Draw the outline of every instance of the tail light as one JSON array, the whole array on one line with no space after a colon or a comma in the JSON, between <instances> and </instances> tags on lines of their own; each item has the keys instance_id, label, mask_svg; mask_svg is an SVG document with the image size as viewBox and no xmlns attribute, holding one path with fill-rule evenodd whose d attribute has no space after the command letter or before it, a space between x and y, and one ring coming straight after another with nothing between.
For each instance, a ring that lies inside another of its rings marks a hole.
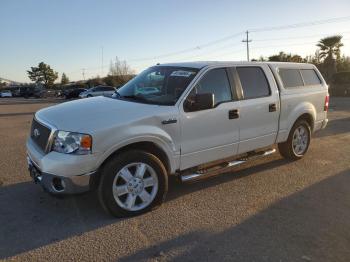
<instances>
[{"instance_id":1,"label":"tail light","mask_svg":"<svg viewBox=\"0 0 350 262\"><path fill-rule=\"evenodd\" d=\"M328 111L329 107L329 96L328 94L325 98L324 111Z\"/></svg>"}]
</instances>

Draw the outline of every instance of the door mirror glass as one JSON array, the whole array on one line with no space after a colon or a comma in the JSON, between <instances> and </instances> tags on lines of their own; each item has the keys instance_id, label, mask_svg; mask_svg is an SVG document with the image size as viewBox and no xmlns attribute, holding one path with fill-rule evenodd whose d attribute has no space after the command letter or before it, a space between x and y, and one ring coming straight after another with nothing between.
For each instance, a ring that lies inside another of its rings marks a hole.
<instances>
[{"instance_id":1,"label":"door mirror glass","mask_svg":"<svg viewBox=\"0 0 350 262\"><path fill-rule=\"evenodd\" d=\"M203 93L199 94L195 94L194 96L190 96L185 100L184 105L184 109L186 112L190 112L202 110L210 109L214 107L214 94L212 93Z\"/></svg>"}]
</instances>

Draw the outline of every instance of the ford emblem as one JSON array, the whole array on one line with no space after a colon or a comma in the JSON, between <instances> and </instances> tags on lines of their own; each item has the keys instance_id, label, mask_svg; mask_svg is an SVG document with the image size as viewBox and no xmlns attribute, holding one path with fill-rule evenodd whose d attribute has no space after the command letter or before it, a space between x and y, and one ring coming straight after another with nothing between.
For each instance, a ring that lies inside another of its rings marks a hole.
<instances>
[{"instance_id":1,"label":"ford emblem","mask_svg":"<svg viewBox=\"0 0 350 262\"><path fill-rule=\"evenodd\" d=\"M40 136L40 133L38 129L34 129L33 132L34 137L37 138Z\"/></svg>"}]
</instances>

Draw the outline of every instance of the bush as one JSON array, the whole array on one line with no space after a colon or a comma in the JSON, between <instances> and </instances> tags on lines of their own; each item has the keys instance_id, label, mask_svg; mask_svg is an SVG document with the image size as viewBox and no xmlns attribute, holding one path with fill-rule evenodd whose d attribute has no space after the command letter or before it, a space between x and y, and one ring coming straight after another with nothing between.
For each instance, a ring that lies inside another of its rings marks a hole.
<instances>
[{"instance_id":1,"label":"bush","mask_svg":"<svg viewBox=\"0 0 350 262\"><path fill-rule=\"evenodd\" d=\"M333 83L336 84L343 84L347 85L346 84L350 85L350 72L344 71L346 72L339 72L333 75Z\"/></svg>"},{"instance_id":2,"label":"bush","mask_svg":"<svg viewBox=\"0 0 350 262\"><path fill-rule=\"evenodd\" d=\"M333 75L331 87L329 91L331 95L336 96L350 96L350 72L339 72Z\"/></svg>"},{"instance_id":3,"label":"bush","mask_svg":"<svg viewBox=\"0 0 350 262\"><path fill-rule=\"evenodd\" d=\"M108 75L108 76L104 78L104 82L108 85L116 87L119 86L123 85L135 76L131 75L118 75L112 76L114 75Z\"/></svg>"}]
</instances>

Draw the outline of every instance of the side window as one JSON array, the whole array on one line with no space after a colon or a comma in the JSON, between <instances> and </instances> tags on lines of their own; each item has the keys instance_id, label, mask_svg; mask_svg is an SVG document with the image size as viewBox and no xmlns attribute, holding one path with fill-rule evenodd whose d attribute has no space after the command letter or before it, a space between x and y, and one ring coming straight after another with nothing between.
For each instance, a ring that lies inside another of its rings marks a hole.
<instances>
[{"instance_id":1,"label":"side window","mask_svg":"<svg viewBox=\"0 0 350 262\"><path fill-rule=\"evenodd\" d=\"M211 93L214 95L214 106L220 103L232 100L232 94L230 85L226 70L226 69L222 68L214 69L206 73L205 75L199 82L192 90L187 99L193 98L196 94L200 94Z\"/></svg>"},{"instance_id":2,"label":"side window","mask_svg":"<svg viewBox=\"0 0 350 262\"><path fill-rule=\"evenodd\" d=\"M317 85L321 84L321 82L315 71L316 70L310 69L304 69L300 70L300 71L304 81L305 85Z\"/></svg>"},{"instance_id":3,"label":"side window","mask_svg":"<svg viewBox=\"0 0 350 262\"><path fill-rule=\"evenodd\" d=\"M279 69L279 74L282 80L283 84L285 88L295 87L304 86L304 84L299 71L298 69Z\"/></svg>"},{"instance_id":4,"label":"side window","mask_svg":"<svg viewBox=\"0 0 350 262\"><path fill-rule=\"evenodd\" d=\"M112 87L106 86L104 88L103 86L103 91L114 91L114 89Z\"/></svg>"},{"instance_id":5,"label":"side window","mask_svg":"<svg viewBox=\"0 0 350 262\"><path fill-rule=\"evenodd\" d=\"M269 84L263 71L260 67L237 67L237 72L239 76L240 80L242 86L244 99L249 99L263 97L268 96L271 94Z\"/></svg>"}]
</instances>

